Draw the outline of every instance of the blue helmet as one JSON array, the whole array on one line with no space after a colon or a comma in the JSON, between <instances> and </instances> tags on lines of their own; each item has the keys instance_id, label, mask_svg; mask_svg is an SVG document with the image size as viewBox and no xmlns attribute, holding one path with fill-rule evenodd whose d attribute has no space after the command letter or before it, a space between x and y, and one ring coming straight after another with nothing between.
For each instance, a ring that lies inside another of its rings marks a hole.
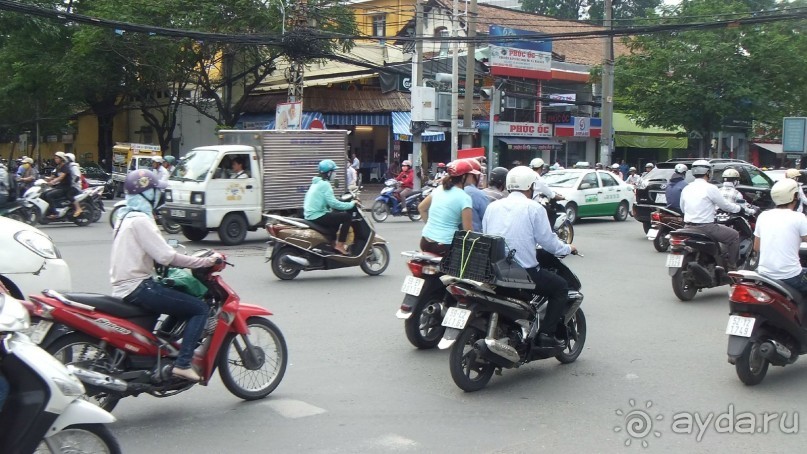
<instances>
[{"instance_id":1,"label":"blue helmet","mask_svg":"<svg viewBox=\"0 0 807 454\"><path fill-rule=\"evenodd\" d=\"M332 160L327 159L319 162L318 167L319 172L324 174L333 171L337 169L337 167L336 163Z\"/></svg>"}]
</instances>

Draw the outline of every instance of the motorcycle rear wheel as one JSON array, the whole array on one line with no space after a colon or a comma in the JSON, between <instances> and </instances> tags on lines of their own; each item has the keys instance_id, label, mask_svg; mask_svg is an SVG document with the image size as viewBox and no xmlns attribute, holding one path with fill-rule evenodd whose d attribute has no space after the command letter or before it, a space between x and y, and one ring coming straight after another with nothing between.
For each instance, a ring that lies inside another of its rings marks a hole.
<instances>
[{"instance_id":1,"label":"motorcycle rear wheel","mask_svg":"<svg viewBox=\"0 0 807 454\"><path fill-rule=\"evenodd\" d=\"M475 327L469 326L464 329L452 347L450 352L449 363L450 372L453 380L458 387L467 392L477 391L485 387L491 378L495 370L496 366L488 361L478 359L474 344L478 340L484 338L485 333Z\"/></svg>"},{"instance_id":2,"label":"motorcycle rear wheel","mask_svg":"<svg viewBox=\"0 0 807 454\"><path fill-rule=\"evenodd\" d=\"M81 425L72 425L57 433L44 439L36 449L35 454L43 453L82 452L87 452L111 454L119 454L122 452L116 439L106 425L100 424L83 424Z\"/></svg>"},{"instance_id":3,"label":"motorcycle rear wheel","mask_svg":"<svg viewBox=\"0 0 807 454\"><path fill-rule=\"evenodd\" d=\"M287 346L284 338L278 327L270 321L261 317L252 317L247 320L249 332L248 337L248 343L244 341L244 336L234 333L228 334L223 343L218 358L219 374L226 388L234 395L245 400L255 400L263 398L273 392L280 383L284 375L288 360ZM251 348L255 355L254 359L249 356L247 348ZM261 330L266 337L262 341L259 334ZM268 367L269 371L264 370Z\"/></svg>"},{"instance_id":4,"label":"motorcycle rear wheel","mask_svg":"<svg viewBox=\"0 0 807 454\"><path fill-rule=\"evenodd\" d=\"M419 349L431 349L437 346L446 330L442 325L442 299L445 292L445 288L440 288L420 299L412 310L411 316L405 320L405 331L407 338L412 345Z\"/></svg>"},{"instance_id":5,"label":"motorcycle rear wheel","mask_svg":"<svg viewBox=\"0 0 807 454\"><path fill-rule=\"evenodd\" d=\"M28 216L26 216L23 212L23 210L16 210L16 211L6 214L5 217L12 219L16 221L24 223L28 223Z\"/></svg>"},{"instance_id":6,"label":"motorcycle rear wheel","mask_svg":"<svg viewBox=\"0 0 807 454\"><path fill-rule=\"evenodd\" d=\"M666 237L668 233L665 229L659 229L657 234L653 241L653 245L655 249L659 252L666 252L669 247L669 241Z\"/></svg>"},{"instance_id":7,"label":"motorcycle rear wheel","mask_svg":"<svg viewBox=\"0 0 807 454\"><path fill-rule=\"evenodd\" d=\"M72 216L75 214L74 212L70 214L72 222L81 227L85 227L91 224L96 209L89 203L85 202L81 202L80 205L82 211L81 215L77 216Z\"/></svg>"},{"instance_id":8,"label":"motorcycle rear wheel","mask_svg":"<svg viewBox=\"0 0 807 454\"><path fill-rule=\"evenodd\" d=\"M585 344L587 330L585 317L582 309L578 308L577 310L565 327L566 333L563 337L567 339L567 347L561 352L554 357L561 363L566 364L573 362L577 359L582 352Z\"/></svg>"},{"instance_id":9,"label":"motorcycle rear wheel","mask_svg":"<svg viewBox=\"0 0 807 454\"><path fill-rule=\"evenodd\" d=\"M293 250L291 247L284 247L275 252L271 261L271 268L276 277L282 280L292 280L299 275L302 269L293 268L283 264L283 257L290 254Z\"/></svg>"},{"instance_id":10,"label":"motorcycle rear wheel","mask_svg":"<svg viewBox=\"0 0 807 454\"><path fill-rule=\"evenodd\" d=\"M680 267L672 277L672 287L675 295L682 301L691 301L694 297L698 290L692 281L685 278L683 269Z\"/></svg>"},{"instance_id":11,"label":"motorcycle rear wheel","mask_svg":"<svg viewBox=\"0 0 807 454\"><path fill-rule=\"evenodd\" d=\"M740 380L747 386L753 386L762 382L766 375L769 365L769 361L761 355L759 342L750 342L735 363L735 370Z\"/></svg>"},{"instance_id":12,"label":"motorcycle rear wheel","mask_svg":"<svg viewBox=\"0 0 807 454\"><path fill-rule=\"evenodd\" d=\"M171 234L178 234L182 232L182 227L180 224L170 221L166 218L162 216L161 221L162 226L166 233Z\"/></svg>"},{"instance_id":13,"label":"motorcycle rear wheel","mask_svg":"<svg viewBox=\"0 0 807 454\"><path fill-rule=\"evenodd\" d=\"M95 205L93 205L93 210L92 223L95 223L99 221L102 217L103 212L102 211L101 207L99 207Z\"/></svg>"},{"instance_id":14,"label":"motorcycle rear wheel","mask_svg":"<svg viewBox=\"0 0 807 454\"><path fill-rule=\"evenodd\" d=\"M98 340L81 333L72 333L55 340L46 350L59 361L65 365L73 364L86 369L103 373L109 372L105 366L111 365L111 357L108 351L100 346ZM87 393L83 398L109 412L115 408L122 396L119 394L91 387L85 384Z\"/></svg>"},{"instance_id":15,"label":"motorcycle rear wheel","mask_svg":"<svg viewBox=\"0 0 807 454\"><path fill-rule=\"evenodd\" d=\"M371 211L371 215L374 221L379 222L384 222L388 217L390 213L389 206L385 203L377 199L372 206Z\"/></svg>"}]
</instances>

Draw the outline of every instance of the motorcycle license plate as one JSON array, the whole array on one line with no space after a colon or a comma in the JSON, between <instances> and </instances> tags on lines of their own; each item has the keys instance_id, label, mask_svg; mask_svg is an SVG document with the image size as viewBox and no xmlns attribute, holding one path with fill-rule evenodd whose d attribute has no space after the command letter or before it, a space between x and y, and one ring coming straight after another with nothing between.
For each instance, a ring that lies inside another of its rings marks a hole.
<instances>
[{"instance_id":1,"label":"motorcycle license plate","mask_svg":"<svg viewBox=\"0 0 807 454\"><path fill-rule=\"evenodd\" d=\"M170 210L170 214L172 217L181 218L185 218L186 216L184 210Z\"/></svg>"},{"instance_id":2,"label":"motorcycle license plate","mask_svg":"<svg viewBox=\"0 0 807 454\"><path fill-rule=\"evenodd\" d=\"M647 239L652 241L653 240L656 238L659 232L659 230L657 229L651 229L653 228L649 229L647 235Z\"/></svg>"},{"instance_id":3,"label":"motorcycle license plate","mask_svg":"<svg viewBox=\"0 0 807 454\"><path fill-rule=\"evenodd\" d=\"M29 331L30 332L29 336L34 343L38 344L42 341L49 331L53 324L53 322L46 320L41 320L40 322L30 328Z\"/></svg>"},{"instance_id":4,"label":"motorcycle license plate","mask_svg":"<svg viewBox=\"0 0 807 454\"><path fill-rule=\"evenodd\" d=\"M419 278L412 276L407 276L401 288L401 292L411 295L415 296L419 296L425 281L424 279Z\"/></svg>"},{"instance_id":5,"label":"motorcycle license plate","mask_svg":"<svg viewBox=\"0 0 807 454\"><path fill-rule=\"evenodd\" d=\"M751 317L745 317L734 315L730 315L726 330L726 334L744 337L749 337L751 336L756 319Z\"/></svg>"},{"instance_id":6,"label":"motorcycle license plate","mask_svg":"<svg viewBox=\"0 0 807 454\"><path fill-rule=\"evenodd\" d=\"M670 268L680 268L683 263L684 254L668 254L666 262L666 266Z\"/></svg>"},{"instance_id":7,"label":"motorcycle license plate","mask_svg":"<svg viewBox=\"0 0 807 454\"><path fill-rule=\"evenodd\" d=\"M447 312L442 322L442 326L458 329L464 329L465 326L471 314L470 310L454 307L450 307Z\"/></svg>"},{"instance_id":8,"label":"motorcycle license plate","mask_svg":"<svg viewBox=\"0 0 807 454\"><path fill-rule=\"evenodd\" d=\"M666 194L661 194L661 193L656 195L656 203L662 203L666 204L667 202L666 198Z\"/></svg>"}]
</instances>

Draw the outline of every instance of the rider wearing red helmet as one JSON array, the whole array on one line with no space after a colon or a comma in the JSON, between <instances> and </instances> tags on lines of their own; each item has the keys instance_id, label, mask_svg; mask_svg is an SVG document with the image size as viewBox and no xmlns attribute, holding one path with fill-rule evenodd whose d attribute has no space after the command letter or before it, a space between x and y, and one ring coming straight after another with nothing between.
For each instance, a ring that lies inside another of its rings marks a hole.
<instances>
[{"instance_id":1,"label":"rider wearing red helmet","mask_svg":"<svg viewBox=\"0 0 807 454\"><path fill-rule=\"evenodd\" d=\"M410 161L404 160L401 165L402 167L402 171L395 179L400 182L400 186L394 191L394 193L404 208L402 209L406 210L405 198L413 192L414 182L414 172Z\"/></svg>"},{"instance_id":2,"label":"rider wearing red helmet","mask_svg":"<svg viewBox=\"0 0 807 454\"><path fill-rule=\"evenodd\" d=\"M426 224L423 230L420 245L422 251L443 255L449 250L454 234L460 224L464 230L471 230L473 217L472 210L473 203L470 196L463 189L467 176L475 171L469 162L463 160L456 160L447 165L448 176L442 180L441 186L435 189L418 207L420 213Z\"/></svg>"}]
</instances>

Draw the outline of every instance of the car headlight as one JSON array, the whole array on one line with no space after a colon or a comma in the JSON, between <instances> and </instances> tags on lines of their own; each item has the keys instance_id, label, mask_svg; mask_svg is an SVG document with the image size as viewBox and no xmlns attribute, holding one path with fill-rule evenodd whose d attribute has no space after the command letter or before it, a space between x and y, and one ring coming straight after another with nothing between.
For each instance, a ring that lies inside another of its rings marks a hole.
<instances>
[{"instance_id":1,"label":"car headlight","mask_svg":"<svg viewBox=\"0 0 807 454\"><path fill-rule=\"evenodd\" d=\"M42 257L50 259L62 258L52 240L43 234L29 230L23 230L18 232L14 236L15 240L33 252Z\"/></svg>"},{"instance_id":2,"label":"car headlight","mask_svg":"<svg viewBox=\"0 0 807 454\"><path fill-rule=\"evenodd\" d=\"M193 204L197 204L202 205L204 204L204 192L199 192L193 191L195 192L191 192L190 198L190 202Z\"/></svg>"},{"instance_id":3,"label":"car headlight","mask_svg":"<svg viewBox=\"0 0 807 454\"><path fill-rule=\"evenodd\" d=\"M172 202L173 200L172 196L172 192L170 189L166 189L164 193L166 203L167 202Z\"/></svg>"},{"instance_id":4,"label":"car headlight","mask_svg":"<svg viewBox=\"0 0 807 454\"><path fill-rule=\"evenodd\" d=\"M53 382L57 385L61 392L67 396L82 396L85 392L85 388L79 380L73 376L69 376L67 377L52 377Z\"/></svg>"}]
</instances>

